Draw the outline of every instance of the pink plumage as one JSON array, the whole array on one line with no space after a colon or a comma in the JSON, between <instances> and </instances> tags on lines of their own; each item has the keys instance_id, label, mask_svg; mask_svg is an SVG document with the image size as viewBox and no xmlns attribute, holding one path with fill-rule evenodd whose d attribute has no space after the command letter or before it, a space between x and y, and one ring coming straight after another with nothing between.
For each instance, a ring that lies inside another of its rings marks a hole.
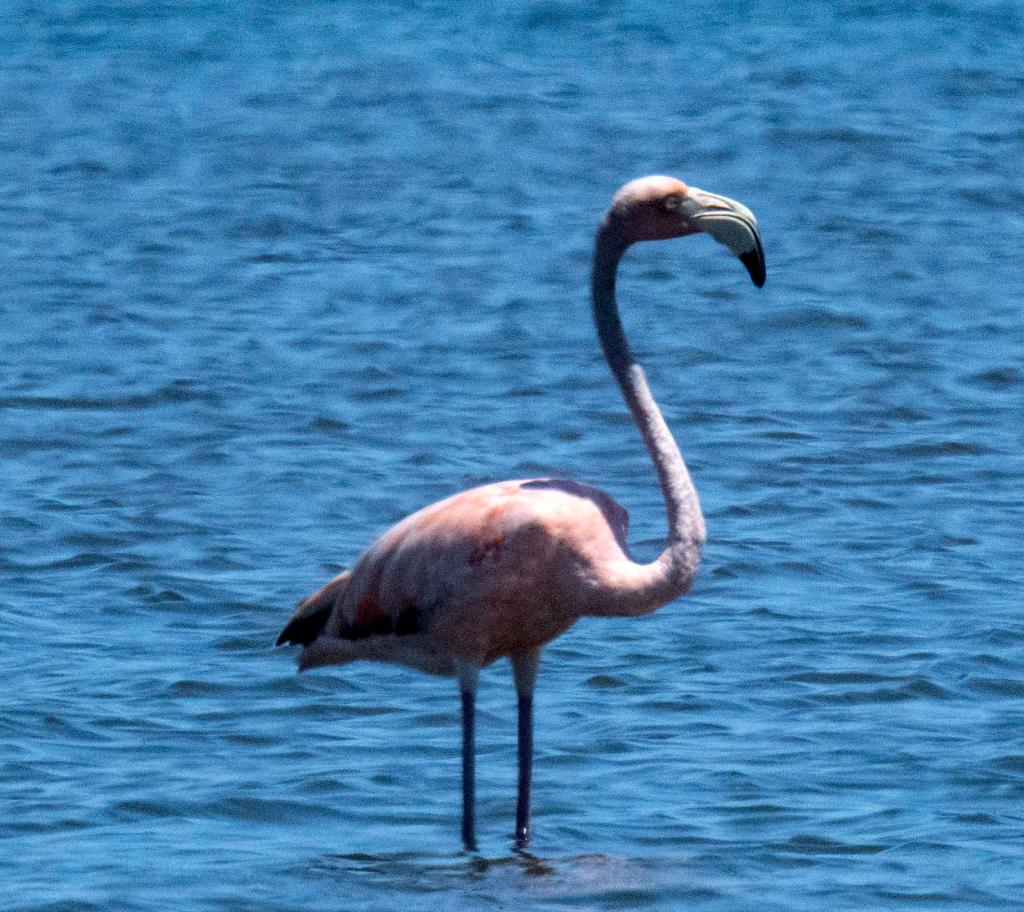
<instances>
[{"instance_id":1,"label":"pink plumage","mask_svg":"<svg viewBox=\"0 0 1024 912\"><path fill-rule=\"evenodd\" d=\"M619 190L598 232L593 261L592 289L595 323L606 358L655 465L667 510L668 542L660 557L648 564L635 563L627 553L628 512L601 490L573 481L546 479L505 481L464 491L412 514L382 534L348 570L302 601L277 642L302 644L301 669L366 659L407 665L432 674L457 676L463 696L463 840L474 848L474 697L479 668L505 656L511 660L519 699L519 787L515 833L517 845L525 845L529 835L529 800L532 754L532 696L540 648L584 616L635 616L648 613L688 591L697 568L705 533L698 497L678 448L628 347L615 304L615 278L620 258L632 243L706 232L740 257L758 286L764 282L763 252L754 216L740 204L660 175L632 181Z\"/></svg>"}]
</instances>

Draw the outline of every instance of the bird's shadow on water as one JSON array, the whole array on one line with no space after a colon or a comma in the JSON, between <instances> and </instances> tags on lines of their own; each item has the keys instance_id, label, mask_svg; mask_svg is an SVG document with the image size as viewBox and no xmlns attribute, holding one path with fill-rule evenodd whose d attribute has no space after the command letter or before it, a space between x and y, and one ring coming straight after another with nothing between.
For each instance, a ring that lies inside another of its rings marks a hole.
<instances>
[{"instance_id":1,"label":"bird's shadow on water","mask_svg":"<svg viewBox=\"0 0 1024 912\"><path fill-rule=\"evenodd\" d=\"M312 861L308 872L316 877L360 878L367 887L390 887L422 893L457 891L461 887L487 884L500 893L518 891L525 887L560 892L571 890L574 884L592 883L596 880L629 879L628 864L625 859L616 860L600 853L591 853L560 857L542 857L521 849L511 848L507 854L494 855L465 851L442 853L411 851L378 854L358 853L324 855Z\"/></svg>"}]
</instances>

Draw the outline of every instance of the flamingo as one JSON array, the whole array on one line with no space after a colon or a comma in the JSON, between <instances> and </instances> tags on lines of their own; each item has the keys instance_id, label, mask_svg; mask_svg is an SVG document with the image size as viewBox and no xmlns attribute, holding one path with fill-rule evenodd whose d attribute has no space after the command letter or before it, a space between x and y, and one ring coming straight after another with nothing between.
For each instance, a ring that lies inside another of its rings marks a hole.
<instances>
[{"instance_id":1,"label":"flamingo","mask_svg":"<svg viewBox=\"0 0 1024 912\"><path fill-rule=\"evenodd\" d=\"M683 458L626 340L615 301L615 281L619 261L632 243L706 233L740 258L757 288L765 283L765 261L756 219L744 205L665 176L647 176L620 187L597 231L592 267L592 312L603 351L655 466L667 513L668 541L660 557L648 564L633 562L627 548L628 512L601 489L555 477L505 481L472 488L419 510L386 531L346 570L301 602L276 642L303 646L298 662L300 670L363 659L405 665L434 675L456 677L461 695L462 745L462 840L468 851L475 851L475 697L481 668L504 656L510 660L518 701L518 775L514 843L520 851L529 841L533 738L533 696L541 648L584 616L633 617L649 614L690 590L706 536L698 497Z\"/></svg>"}]
</instances>

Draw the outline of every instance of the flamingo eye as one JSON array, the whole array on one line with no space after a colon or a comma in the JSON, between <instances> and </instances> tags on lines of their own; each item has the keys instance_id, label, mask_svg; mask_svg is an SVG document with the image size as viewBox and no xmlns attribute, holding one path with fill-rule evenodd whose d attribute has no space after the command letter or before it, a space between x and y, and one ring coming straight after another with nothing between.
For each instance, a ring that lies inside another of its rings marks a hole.
<instances>
[{"instance_id":1,"label":"flamingo eye","mask_svg":"<svg viewBox=\"0 0 1024 912\"><path fill-rule=\"evenodd\" d=\"M672 194L665 197L662 201L662 205L665 210L670 212L679 210L682 203L682 197L678 194Z\"/></svg>"}]
</instances>

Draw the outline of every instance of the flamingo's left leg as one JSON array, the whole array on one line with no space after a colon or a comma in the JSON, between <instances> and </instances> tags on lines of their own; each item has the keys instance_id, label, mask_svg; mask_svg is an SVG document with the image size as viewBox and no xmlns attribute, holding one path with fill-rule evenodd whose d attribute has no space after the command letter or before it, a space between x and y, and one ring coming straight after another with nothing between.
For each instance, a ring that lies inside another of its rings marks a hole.
<instances>
[{"instance_id":1,"label":"flamingo's left leg","mask_svg":"<svg viewBox=\"0 0 1024 912\"><path fill-rule=\"evenodd\" d=\"M461 696L462 722L462 838L467 851L476 851L475 826L475 698L480 668L477 664L459 663L457 670Z\"/></svg>"}]
</instances>

